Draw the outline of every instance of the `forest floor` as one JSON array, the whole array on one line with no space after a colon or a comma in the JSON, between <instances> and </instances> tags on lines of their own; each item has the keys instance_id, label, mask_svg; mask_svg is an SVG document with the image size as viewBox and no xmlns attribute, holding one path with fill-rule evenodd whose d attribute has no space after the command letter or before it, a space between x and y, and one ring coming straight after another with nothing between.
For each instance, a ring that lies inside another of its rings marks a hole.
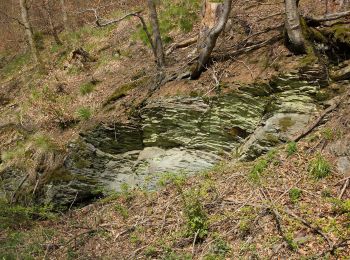
<instances>
[{"instance_id":1,"label":"forest floor","mask_svg":"<svg viewBox=\"0 0 350 260\"><path fill-rule=\"evenodd\" d=\"M34 212L18 206L18 219L0 232L0 258L7 259L249 259L350 259L350 205L349 178L336 170L337 158L332 149L349 139L350 104L347 100L327 117L327 122L298 143L290 143L279 147L253 162L245 163L225 161L213 169L188 179L181 175L167 175L159 182L159 191L125 190L81 208L73 208L65 213ZM116 26L99 29L89 26L60 35L65 46L52 45L51 39L43 38L42 57L46 65L44 72L29 65L27 54L14 57L8 65L1 69L0 98L0 155L36 134L44 135L64 153L67 143L77 137L79 133L101 122L132 120L132 114L144 101L169 96L211 96L217 94L217 80L224 86L223 92L233 91L240 85L267 82L275 75L296 71L303 59L292 55L280 41L246 54L227 59L219 59L196 81L182 80L170 82L150 94L153 82L148 79L157 74L151 50L141 42L139 33L129 29L138 27L135 20L125 20ZM283 24L283 2L270 0L265 2L237 1L233 12L234 26L228 28L218 44L214 57L229 53L246 46L269 39L282 33L281 29L262 34L253 34ZM185 72L195 55L195 45L174 51L167 58L167 74ZM199 25L194 21L193 29L185 33L175 26L168 34L175 43L194 37ZM99 59L95 63L71 59L71 52L81 46ZM318 1L301 1L303 13L320 14L324 12ZM166 43L166 49L170 49L173 43Z\"/></svg>"}]
</instances>

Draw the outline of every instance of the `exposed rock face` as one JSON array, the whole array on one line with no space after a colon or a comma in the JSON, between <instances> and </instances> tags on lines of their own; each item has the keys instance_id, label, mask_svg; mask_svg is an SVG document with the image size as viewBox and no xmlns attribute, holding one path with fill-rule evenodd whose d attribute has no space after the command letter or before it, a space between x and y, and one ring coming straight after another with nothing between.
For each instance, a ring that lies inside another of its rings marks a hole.
<instances>
[{"instance_id":1,"label":"exposed rock face","mask_svg":"<svg viewBox=\"0 0 350 260\"><path fill-rule=\"evenodd\" d=\"M241 159L248 160L253 159L266 152L279 143L288 141L296 134L306 126L317 113L319 109L314 99L319 89L317 85L303 81L291 80L291 78L280 78L275 81L274 88L276 92L268 106L262 122L264 122L262 126L258 127L252 135L245 142L240 149Z\"/></svg>"},{"instance_id":2,"label":"exposed rock face","mask_svg":"<svg viewBox=\"0 0 350 260\"><path fill-rule=\"evenodd\" d=\"M140 112L141 118L135 125L123 125L119 124L101 125L91 131L81 134L80 138L71 144L69 148L70 152L65 162L64 178L56 178L49 187L46 200L67 205L75 199L80 200L88 199L95 194L107 190L120 191L123 183L133 186L137 186L152 189L161 175L167 172L184 172L191 174L210 168L225 156L240 152L241 159L248 160L253 159L270 149L277 144L286 140L306 126L319 109L314 98L319 88L317 84L312 84L291 76L277 79L271 85L249 86L241 87L239 91L214 98L208 101L200 97L178 97L163 99L147 104Z\"/></svg>"},{"instance_id":3,"label":"exposed rock face","mask_svg":"<svg viewBox=\"0 0 350 260\"><path fill-rule=\"evenodd\" d=\"M350 136L349 134L345 136L344 136L330 144L329 148L328 148L331 153L336 156L337 160L337 166L339 173L349 176L350 176Z\"/></svg>"},{"instance_id":4,"label":"exposed rock face","mask_svg":"<svg viewBox=\"0 0 350 260\"><path fill-rule=\"evenodd\" d=\"M330 76L333 80L337 81L342 80L349 80L350 78L350 61L346 61L342 63L338 65L340 66L335 67L330 70Z\"/></svg>"}]
</instances>

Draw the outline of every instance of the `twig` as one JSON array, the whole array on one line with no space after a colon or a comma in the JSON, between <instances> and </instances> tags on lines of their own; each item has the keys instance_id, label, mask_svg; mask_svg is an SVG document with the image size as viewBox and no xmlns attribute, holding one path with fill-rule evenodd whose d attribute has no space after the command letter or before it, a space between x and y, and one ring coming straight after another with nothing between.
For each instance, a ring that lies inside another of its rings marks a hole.
<instances>
[{"instance_id":1,"label":"twig","mask_svg":"<svg viewBox=\"0 0 350 260\"><path fill-rule=\"evenodd\" d=\"M69 211L70 211L77 198L78 194L78 191L77 191L73 201L72 202L68 210Z\"/></svg>"},{"instance_id":2,"label":"twig","mask_svg":"<svg viewBox=\"0 0 350 260\"><path fill-rule=\"evenodd\" d=\"M185 48L194 44L197 42L198 36L195 36L179 43L176 43L171 46L166 52L166 55L170 55L175 49Z\"/></svg>"},{"instance_id":3,"label":"twig","mask_svg":"<svg viewBox=\"0 0 350 260\"><path fill-rule=\"evenodd\" d=\"M309 228L315 232L313 233L317 233L318 234L325 239L330 247L334 246L330 239L326 236L318 226L314 226L310 223L302 218L298 216L294 213L288 209L285 209L285 211L286 213L302 223Z\"/></svg>"},{"instance_id":4,"label":"twig","mask_svg":"<svg viewBox=\"0 0 350 260\"><path fill-rule=\"evenodd\" d=\"M20 184L19 184L17 188L14 192L11 198L11 203L13 203L17 193L21 188L27 179L28 179L29 175L28 173L22 180Z\"/></svg>"},{"instance_id":5,"label":"twig","mask_svg":"<svg viewBox=\"0 0 350 260\"><path fill-rule=\"evenodd\" d=\"M348 178L345 182L340 193L338 197L338 199L342 199L343 196L346 190L350 183L350 179Z\"/></svg>"},{"instance_id":6,"label":"twig","mask_svg":"<svg viewBox=\"0 0 350 260\"><path fill-rule=\"evenodd\" d=\"M322 257L329 253L331 253L333 255L336 249L341 248L339 247L344 247L349 245L350 238L346 238L348 239L344 239L339 242L334 244L328 249L322 252L318 255L318 257Z\"/></svg>"},{"instance_id":7,"label":"twig","mask_svg":"<svg viewBox=\"0 0 350 260\"><path fill-rule=\"evenodd\" d=\"M283 35L281 34L279 34L265 41L260 42L256 44L252 45L248 47L242 48L232 52L226 53L221 53L217 54L214 58L219 60L232 59L232 57L238 56L261 48L271 44L273 44L283 39Z\"/></svg>"},{"instance_id":8,"label":"twig","mask_svg":"<svg viewBox=\"0 0 350 260\"><path fill-rule=\"evenodd\" d=\"M198 235L200 231L200 230L199 228L195 234L193 241L192 248L192 256L196 255L195 254L195 244L197 240Z\"/></svg>"}]
</instances>

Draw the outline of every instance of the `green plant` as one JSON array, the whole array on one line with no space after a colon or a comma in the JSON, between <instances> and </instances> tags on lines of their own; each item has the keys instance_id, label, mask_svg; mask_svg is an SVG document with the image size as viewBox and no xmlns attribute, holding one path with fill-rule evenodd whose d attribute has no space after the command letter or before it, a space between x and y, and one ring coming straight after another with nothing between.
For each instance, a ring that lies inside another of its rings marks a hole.
<instances>
[{"instance_id":1,"label":"green plant","mask_svg":"<svg viewBox=\"0 0 350 260\"><path fill-rule=\"evenodd\" d=\"M350 217L350 199L343 200L337 199L331 199L331 201L333 205L333 210L338 213L341 214L349 214Z\"/></svg>"},{"instance_id":2,"label":"green plant","mask_svg":"<svg viewBox=\"0 0 350 260\"><path fill-rule=\"evenodd\" d=\"M0 230L8 228L14 229L18 228L22 226L26 227L32 224L33 220L43 219L50 219L54 218L54 214L51 212L52 208L51 206L46 206L42 207L38 206L27 207L20 205L14 204L10 204L4 200L0 200Z\"/></svg>"},{"instance_id":3,"label":"green plant","mask_svg":"<svg viewBox=\"0 0 350 260\"><path fill-rule=\"evenodd\" d=\"M80 120L85 121L89 120L92 116L92 112L90 108L88 107L82 107L78 109L76 113Z\"/></svg>"},{"instance_id":4,"label":"green plant","mask_svg":"<svg viewBox=\"0 0 350 260\"><path fill-rule=\"evenodd\" d=\"M0 76L5 78L10 76L19 71L27 64L29 63L30 59L30 52L26 52L26 53L19 54L7 63L5 65L0 71L2 76Z\"/></svg>"},{"instance_id":5,"label":"green plant","mask_svg":"<svg viewBox=\"0 0 350 260\"><path fill-rule=\"evenodd\" d=\"M316 158L312 160L309 164L308 170L311 176L318 180L327 177L331 172L331 166L329 162L320 154L317 154Z\"/></svg>"},{"instance_id":6,"label":"green plant","mask_svg":"<svg viewBox=\"0 0 350 260\"><path fill-rule=\"evenodd\" d=\"M260 179L261 175L265 170L268 166L269 162L265 159L261 158L263 159L259 159L253 167L251 171L250 171L248 175L248 179L254 183L256 183L256 184L260 182Z\"/></svg>"},{"instance_id":7,"label":"green plant","mask_svg":"<svg viewBox=\"0 0 350 260\"><path fill-rule=\"evenodd\" d=\"M82 84L79 89L81 94L84 95L86 95L94 91L95 87L95 84L92 82L89 82Z\"/></svg>"},{"instance_id":8,"label":"green plant","mask_svg":"<svg viewBox=\"0 0 350 260\"><path fill-rule=\"evenodd\" d=\"M250 206L244 206L240 211L240 219L238 224L238 228L241 235L244 237L249 234L255 219L255 215L256 216L254 208Z\"/></svg>"},{"instance_id":9,"label":"green plant","mask_svg":"<svg viewBox=\"0 0 350 260\"><path fill-rule=\"evenodd\" d=\"M211 260L224 259L228 252L230 252L231 248L227 242L221 238L217 238L219 239L216 239L211 248L210 253L204 256L204 259L207 260Z\"/></svg>"},{"instance_id":10,"label":"green plant","mask_svg":"<svg viewBox=\"0 0 350 260\"><path fill-rule=\"evenodd\" d=\"M198 190L190 190L181 194L182 196L184 204L184 213L186 218L187 232L187 236L197 236L197 241L201 241L207 236L208 232L208 218L203 206L200 200L200 196Z\"/></svg>"},{"instance_id":11,"label":"green plant","mask_svg":"<svg viewBox=\"0 0 350 260\"><path fill-rule=\"evenodd\" d=\"M292 233L287 233L285 236L285 238L289 248L294 251L296 251L298 249L298 245L296 241L295 243L294 237Z\"/></svg>"},{"instance_id":12,"label":"green plant","mask_svg":"<svg viewBox=\"0 0 350 260\"><path fill-rule=\"evenodd\" d=\"M185 183L186 179L186 175L185 174L180 172L181 173L162 173L157 183L159 186L164 187L167 185L172 184L176 185L177 186L181 186Z\"/></svg>"},{"instance_id":13,"label":"green plant","mask_svg":"<svg viewBox=\"0 0 350 260\"><path fill-rule=\"evenodd\" d=\"M291 188L293 189L290 189L289 193L289 197L292 202L294 203L298 202L302 195L302 191L300 189L296 188Z\"/></svg>"},{"instance_id":14,"label":"green plant","mask_svg":"<svg viewBox=\"0 0 350 260\"><path fill-rule=\"evenodd\" d=\"M148 258L154 259L156 256L157 258L158 252L156 248L152 246L148 246L145 250L145 256L150 257Z\"/></svg>"},{"instance_id":15,"label":"green plant","mask_svg":"<svg viewBox=\"0 0 350 260\"><path fill-rule=\"evenodd\" d=\"M296 153L298 149L297 144L296 142L290 142L289 144L288 142L286 149L288 156L290 156Z\"/></svg>"},{"instance_id":16,"label":"green plant","mask_svg":"<svg viewBox=\"0 0 350 260\"><path fill-rule=\"evenodd\" d=\"M129 216L129 214L128 209L120 204L116 204L115 206L115 210L121 215L123 219L127 219Z\"/></svg>"}]
</instances>

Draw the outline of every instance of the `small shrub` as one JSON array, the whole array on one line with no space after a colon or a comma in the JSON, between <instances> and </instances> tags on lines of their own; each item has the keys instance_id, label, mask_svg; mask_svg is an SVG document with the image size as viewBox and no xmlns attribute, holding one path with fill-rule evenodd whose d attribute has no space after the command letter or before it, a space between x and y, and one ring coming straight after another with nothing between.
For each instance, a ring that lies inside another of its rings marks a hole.
<instances>
[{"instance_id":1,"label":"small shrub","mask_svg":"<svg viewBox=\"0 0 350 260\"><path fill-rule=\"evenodd\" d=\"M220 238L218 238L213 244L210 251L211 251L210 253L204 256L204 259L207 260L211 260L224 259L228 252L230 252L231 248L227 242Z\"/></svg>"},{"instance_id":2,"label":"small shrub","mask_svg":"<svg viewBox=\"0 0 350 260\"><path fill-rule=\"evenodd\" d=\"M148 246L145 250L145 256L149 257L153 259L153 258L157 257L158 253L157 249L156 248L152 246Z\"/></svg>"},{"instance_id":3,"label":"small shrub","mask_svg":"<svg viewBox=\"0 0 350 260\"><path fill-rule=\"evenodd\" d=\"M206 237L208 233L208 218L203 206L200 200L200 195L199 197L198 191L189 191L182 194L183 199L184 203L184 211L186 219L187 227L187 236L193 236L197 233L197 240L200 241Z\"/></svg>"},{"instance_id":4,"label":"small shrub","mask_svg":"<svg viewBox=\"0 0 350 260\"><path fill-rule=\"evenodd\" d=\"M166 185L173 184L177 186L177 187L181 186L185 183L186 179L186 175L182 173L167 173L163 174L163 172L157 183L160 187L165 187Z\"/></svg>"},{"instance_id":5,"label":"small shrub","mask_svg":"<svg viewBox=\"0 0 350 260\"><path fill-rule=\"evenodd\" d=\"M287 148L286 149L288 156L290 156L296 153L298 149L297 147L297 143L295 142L291 142L287 144Z\"/></svg>"},{"instance_id":6,"label":"small shrub","mask_svg":"<svg viewBox=\"0 0 350 260\"><path fill-rule=\"evenodd\" d=\"M301 197L302 193L302 191L300 189L296 188L292 188L293 189L290 189L289 194L290 200L293 202L291 203L295 203L298 202Z\"/></svg>"},{"instance_id":7,"label":"small shrub","mask_svg":"<svg viewBox=\"0 0 350 260\"><path fill-rule=\"evenodd\" d=\"M242 208L240 212L240 220L238 224L238 228L241 235L244 237L250 233L252 226L254 222L255 218L256 215L253 207L249 206L246 206Z\"/></svg>"},{"instance_id":8,"label":"small shrub","mask_svg":"<svg viewBox=\"0 0 350 260\"><path fill-rule=\"evenodd\" d=\"M129 214L128 209L120 204L116 204L118 205L115 205L115 210L121 215L124 220L128 218L129 216Z\"/></svg>"},{"instance_id":9,"label":"small shrub","mask_svg":"<svg viewBox=\"0 0 350 260\"><path fill-rule=\"evenodd\" d=\"M91 83L93 82L87 82L89 83L82 84L80 87L80 92L82 95L86 95L91 93L93 92L95 88L95 84Z\"/></svg>"},{"instance_id":10,"label":"small shrub","mask_svg":"<svg viewBox=\"0 0 350 260\"><path fill-rule=\"evenodd\" d=\"M315 159L312 160L309 165L308 170L311 176L318 180L327 177L331 172L331 166L329 162L320 154L318 154Z\"/></svg>"},{"instance_id":11,"label":"small shrub","mask_svg":"<svg viewBox=\"0 0 350 260\"><path fill-rule=\"evenodd\" d=\"M249 180L256 184L260 182L260 177L261 175L265 170L268 166L268 161L265 159L259 159L252 169L248 175Z\"/></svg>"},{"instance_id":12,"label":"small shrub","mask_svg":"<svg viewBox=\"0 0 350 260\"><path fill-rule=\"evenodd\" d=\"M331 201L333 205L333 208L334 212L341 214L349 214L350 217L350 199L343 200L337 199L332 199Z\"/></svg>"},{"instance_id":13,"label":"small shrub","mask_svg":"<svg viewBox=\"0 0 350 260\"><path fill-rule=\"evenodd\" d=\"M44 207L34 206L36 207L27 207L20 205L10 204L3 200L0 200L0 230L8 228L15 229L23 226L27 227L31 224L33 220L42 219L42 220L47 219L51 219L55 216L50 212L52 208L48 206Z\"/></svg>"},{"instance_id":14,"label":"small shrub","mask_svg":"<svg viewBox=\"0 0 350 260\"><path fill-rule=\"evenodd\" d=\"M92 116L92 112L90 108L88 107L82 107L78 109L76 113L80 120L85 121L89 120Z\"/></svg>"}]
</instances>

